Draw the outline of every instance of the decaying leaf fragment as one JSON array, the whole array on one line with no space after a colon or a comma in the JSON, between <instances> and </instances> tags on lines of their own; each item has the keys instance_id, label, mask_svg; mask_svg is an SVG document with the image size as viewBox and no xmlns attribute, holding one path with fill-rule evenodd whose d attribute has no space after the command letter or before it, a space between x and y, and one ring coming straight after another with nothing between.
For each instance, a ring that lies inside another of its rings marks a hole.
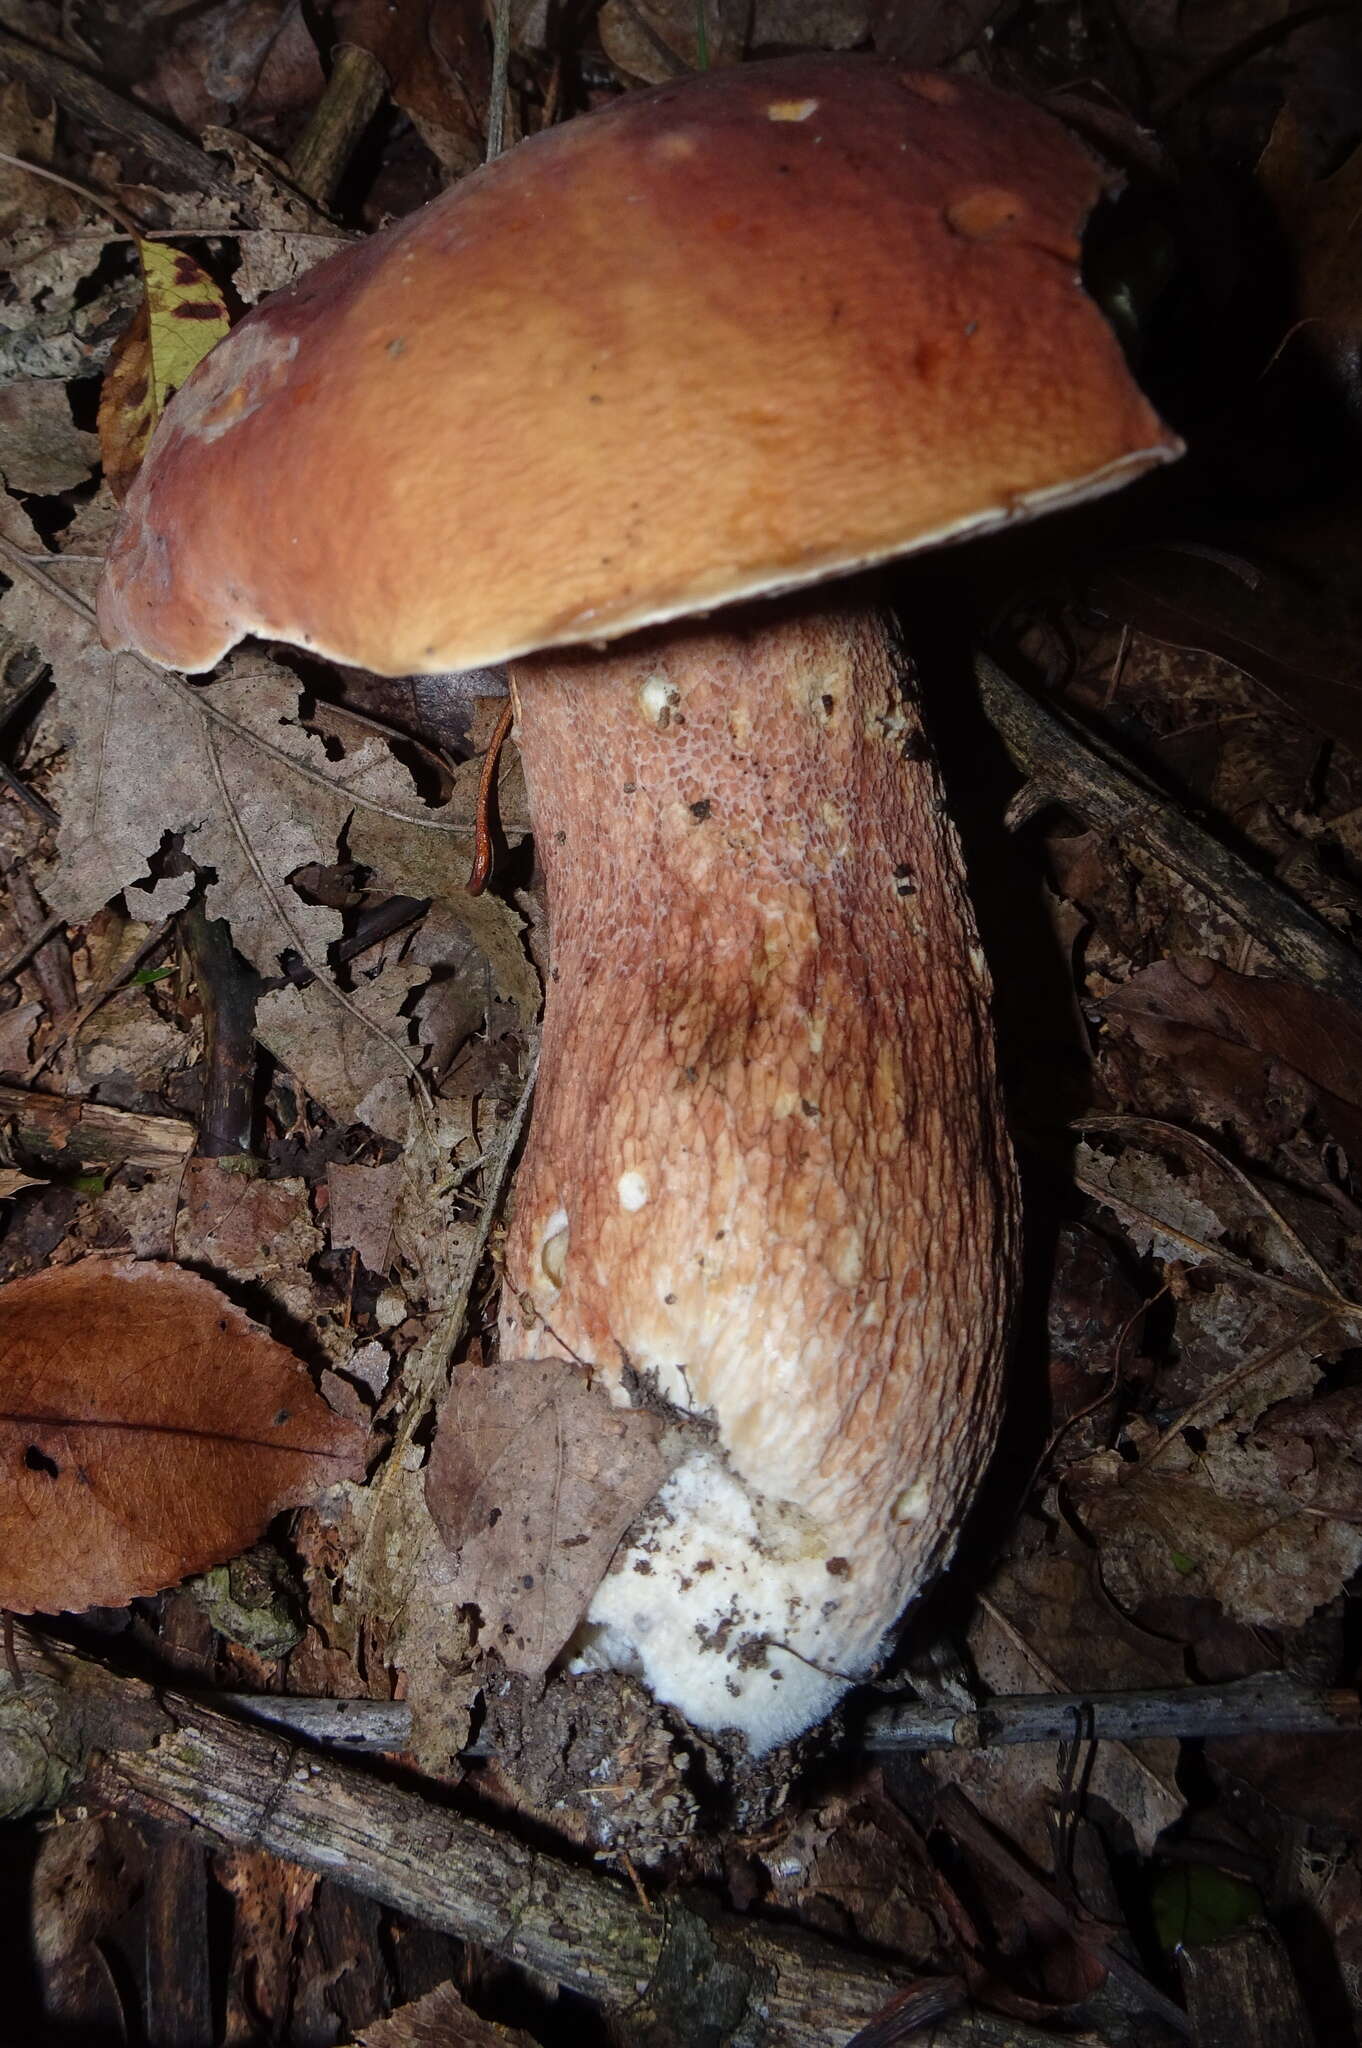
<instances>
[{"instance_id":1,"label":"decaying leaf fragment","mask_svg":"<svg viewBox=\"0 0 1362 2048\"><path fill-rule=\"evenodd\" d=\"M1249 1430L1230 1420L1214 1425L1195 1446L1178 1437L1154 1456L1147 1425L1135 1424L1126 1432L1126 1457L1102 1451L1070 1470L1068 1482L1077 1513L1098 1547L1104 1584L1122 1607L1134 1611L1145 1599L1185 1594L1214 1597L1228 1614L1253 1626L1295 1627L1336 1596L1362 1561L1362 1469L1349 1454L1345 1432L1339 1445L1321 1441L1312 1403L1283 1403Z\"/></svg>"},{"instance_id":2,"label":"decaying leaf fragment","mask_svg":"<svg viewBox=\"0 0 1362 2048\"><path fill-rule=\"evenodd\" d=\"M314 1499L327 1485L361 1473L362 1433L326 1408L297 1359L205 1280L176 1266L88 1260L14 1281L0 1293L0 1605L21 1614L122 1605L226 1559L253 1542L280 1509Z\"/></svg>"},{"instance_id":3,"label":"decaying leaf fragment","mask_svg":"<svg viewBox=\"0 0 1362 2048\"><path fill-rule=\"evenodd\" d=\"M426 1475L426 1502L444 1540L456 1555L457 1599L480 1608L487 1627L483 1639L512 1670L527 1676L542 1674L571 1636L626 1529L660 1487L668 1469L661 1419L641 1411L615 1408L585 1371L566 1361L550 1359L460 1369L440 1411L436 1441Z\"/></svg>"},{"instance_id":4,"label":"decaying leaf fragment","mask_svg":"<svg viewBox=\"0 0 1362 2048\"><path fill-rule=\"evenodd\" d=\"M101 392L98 425L105 475L120 503L132 484L154 428L167 402L203 357L229 331L230 319L220 289L193 256L166 243L139 238L137 246L145 293L133 321L114 350Z\"/></svg>"}]
</instances>

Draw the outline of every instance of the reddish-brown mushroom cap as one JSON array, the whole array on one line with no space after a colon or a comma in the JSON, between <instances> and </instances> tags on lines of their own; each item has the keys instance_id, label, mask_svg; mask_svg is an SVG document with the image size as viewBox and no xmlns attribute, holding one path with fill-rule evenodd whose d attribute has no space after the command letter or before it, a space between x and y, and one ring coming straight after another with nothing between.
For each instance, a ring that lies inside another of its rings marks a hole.
<instances>
[{"instance_id":1,"label":"reddish-brown mushroom cap","mask_svg":"<svg viewBox=\"0 0 1362 2048\"><path fill-rule=\"evenodd\" d=\"M343 252L261 307L208 357L172 402L124 512L100 598L105 639L190 671L208 668L245 634L279 637L389 674L471 668L535 648L606 638L746 595L781 590L1108 488L1177 449L1128 376L1113 337L1077 282L1078 233L1102 180L1081 147L1044 115L986 88L857 59L811 58L725 70L635 97L530 141L371 243Z\"/></svg>"}]
</instances>

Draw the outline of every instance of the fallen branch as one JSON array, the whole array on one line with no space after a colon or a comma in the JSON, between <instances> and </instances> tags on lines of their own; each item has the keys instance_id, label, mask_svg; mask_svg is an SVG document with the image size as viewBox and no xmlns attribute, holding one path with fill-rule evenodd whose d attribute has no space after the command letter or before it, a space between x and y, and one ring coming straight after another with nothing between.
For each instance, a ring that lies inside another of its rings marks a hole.
<instances>
[{"instance_id":1,"label":"fallen branch","mask_svg":"<svg viewBox=\"0 0 1362 2048\"><path fill-rule=\"evenodd\" d=\"M1362 957L1276 883L1264 877L1186 815L1104 741L1079 729L1032 697L985 655L974 662L985 712L1029 786L1008 815L1017 824L1051 803L1070 809L1097 830L1143 846L1172 871L1220 907L1300 980L1357 1008L1362 1008Z\"/></svg>"},{"instance_id":2,"label":"fallen branch","mask_svg":"<svg viewBox=\"0 0 1362 2048\"><path fill-rule=\"evenodd\" d=\"M207 190L249 211L249 205L208 155L144 108L112 91L96 77L61 56L6 31L0 31L0 72L46 93L81 124L89 123L132 144L156 165L159 173L167 174L193 189Z\"/></svg>"},{"instance_id":3,"label":"fallen branch","mask_svg":"<svg viewBox=\"0 0 1362 2048\"><path fill-rule=\"evenodd\" d=\"M84 1779L83 1795L133 1815L283 1857L574 1990L627 2020L632 2037L657 2042L742 2041L754 2048L838 2048L901 1993L911 1974L785 1926L703 1910L689 1900L662 1898L650 1909L628 1886L538 1850L421 1796L137 1680L115 1676L92 1659L19 1633L23 1691L0 1677L0 1817L54 1804ZM936 2048L1061 2048L1055 2036L980 2011L936 2027Z\"/></svg>"}]
</instances>

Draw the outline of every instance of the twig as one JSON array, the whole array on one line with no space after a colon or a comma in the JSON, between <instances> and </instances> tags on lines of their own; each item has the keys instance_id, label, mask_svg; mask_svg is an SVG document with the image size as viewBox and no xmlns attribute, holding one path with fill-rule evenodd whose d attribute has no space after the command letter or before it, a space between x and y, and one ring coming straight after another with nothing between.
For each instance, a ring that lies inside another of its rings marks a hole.
<instances>
[{"instance_id":1,"label":"twig","mask_svg":"<svg viewBox=\"0 0 1362 2048\"><path fill-rule=\"evenodd\" d=\"M38 929L28 935L25 939L7 958L0 962L0 982L11 980L32 958L37 951L57 934L65 930L65 920L58 916L52 916Z\"/></svg>"},{"instance_id":2,"label":"twig","mask_svg":"<svg viewBox=\"0 0 1362 2048\"><path fill-rule=\"evenodd\" d=\"M17 920L26 934L44 934L34 951L33 967L44 1001L53 1021L69 1015L76 1006L77 994L69 947L63 926L52 932L51 922L25 864L20 858L9 859L0 851L0 873L8 890Z\"/></svg>"},{"instance_id":3,"label":"twig","mask_svg":"<svg viewBox=\"0 0 1362 2048\"><path fill-rule=\"evenodd\" d=\"M1226 912L1303 982L1362 1010L1362 958L1276 883L1266 879L1182 812L1106 742L1083 732L1029 695L985 655L974 663L984 709L1020 772L1035 783L1046 799L1074 810L1098 830L1138 843Z\"/></svg>"},{"instance_id":4,"label":"twig","mask_svg":"<svg viewBox=\"0 0 1362 2048\"><path fill-rule=\"evenodd\" d=\"M60 825L59 815L45 799L27 785L4 760L0 758L0 780L8 791L46 826L54 829Z\"/></svg>"},{"instance_id":5,"label":"twig","mask_svg":"<svg viewBox=\"0 0 1362 2048\"><path fill-rule=\"evenodd\" d=\"M288 159L294 185L310 200L323 208L331 202L358 145L389 90L389 79L381 64L367 48L346 41L334 50L330 75L309 123Z\"/></svg>"},{"instance_id":6,"label":"twig","mask_svg":"<svg viewBox=\"0 0 1362 2048\"><path fill-rule=\"evenodd\" d=\"M1355 1734L1362 1731L1362 1702L1356 1689L1313 1688L1284 1675L1271 1674L1227 1683L1108 1693L997 1696L962 1715L953 1704L917 1703L876 1713L867 1727L863 1746L872 1751L920 1752L944 1748L972 1749L1073 1739L1081 1717L1084 1733L1098 1740L1198 1740L1247 1734Z\"/></svg>"},{"instance_id":7,"label":"twig","mask_svg":"<svg viewBox=\"0 0 1362 2048\"><path fill-rule=\"evenodd\" d=\"M38 47L5 30L0 30L0 71L48 94L80 123L91 123L133 144L157 165L158 175L167 173L190 187L210 190L245 211L249 211L243 196L204 152L140 106L121 97L92 75L63 58Z\"/></svg>"},{"instance_id":8,"label":"twig","mask_svg":"<svg viewBox=\"0 0 1362 2048\"><path fill-rule=\"evenodd\" d=\"M1298 29L1335 14L1351 12L1352 0L1317 0L1317 4L1309 4L1277 17L1219 52L1208 62L1156 99L1146 116L1152 126L1222 77L1246 63L1261 51L1294 34Z\"/></svg>"},{"instance_id":9,"label":"twig","mask_svg":"<svg viewBox=\"0 0 1362 2048\"><path fill-rule=\"evenodd\" d=\"M79 1756L101 1749L82 1794L131 1813L287 1858L555 1981L625 2019L631 2038L643 2038L664 2023L669 2039L746 2041L753 2048L838 2048L902 1990L910 1974L801 1930L716 1912L711 1918L675 1897L650 1914L617 1880L551 1856L412 1791L297 1748L287 1740L209 1712L179 1695L110 1674L92 1660L20 1635L19 1648L27 1668L23 1735L13 1729L8 1691L0 1686L0 1785L73 1784ZM1059 2048L1053 2035L980 2012L937 2028L937 2048ZM18 1772L3 1752L24 1744Z\"/></svg>"},{"instance_id":10,"label":"twig","mask_svg":"<svg viewBox=\"0 0 1362 2048\"><path fill-rule=\"evenodd\" d=\"M493 0L493 47L488 109L486 161L491 162L502 153L504 146L509 64L512 35L510 0Z\"/></svg>"}]
</instances>

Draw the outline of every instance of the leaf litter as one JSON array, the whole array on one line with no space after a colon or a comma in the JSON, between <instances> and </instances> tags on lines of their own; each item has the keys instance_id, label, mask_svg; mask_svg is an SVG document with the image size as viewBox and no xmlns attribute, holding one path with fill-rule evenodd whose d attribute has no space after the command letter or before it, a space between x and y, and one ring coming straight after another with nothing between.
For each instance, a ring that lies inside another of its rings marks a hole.
<instances>
[{"instance_id":1,"label":"leaf litter","mask_svg":"<svg viewBox=\"0 0 1362 2048\"><path fill-rule=\"evenodd\" d=\"M1003 1751L886 1767L830 1797L784 1778L718 1819L705 1749L672 1738L620 1681L613 1747L602 1690L541 1671L589 1588L564 1543L559 1470L596 1447L579 1385L527 1403L530 1381L486 1363L500 1203L524 1110L543 911L523 874L476 910L463 895L475 763L418 790L401 751L324 700L360 684L242 656L206 685L109 664L52 583L88 600L114 502L90 477L90 385L145 297L135 251L81 195L0 163L0 376L13 381L4 537L47 572L46 592L17 571L0 605L0 675L49 662L58 691L8 730L6 760L63 818L58 846L27 808L20 853L65 932L87 1021L64 1043L32 967L18 968L0 1035L17 1086L196 1118L205 1013L179 961L179 908L197 891L260 976L258 1123L243 1161L104 1158L95 1177L6 1143L5 1271L52 1260L54 1279L131 1255L192 1268L288 1343L370 1432L379 1465L292 1524L310 1617L303 1644L258 1683L412 1700L420 1763L444 1776L484 1712L501 1752L479 1783L506 1818L724 1882L734 1904L763 1904L970 1981L1035 2022L1092 1988L1092 1971L1000 1988L987 1942L1023 1958L1048 1942L985 1860L973 1860L974 1910L939 1875L941 1797L962 1787L1050 1880L1119 1919L1100 1845L1135 1851L1136 1889L1198 1828L1331 1933L1342 1978L1362 2005L1362 1885L1356 1851L1272 1742L1209 1745L1194 1771L1170 1744ZM1020 948L1033 994L1058 937L1060 1002L1028 1018L1026 1132L1054 1185L1032 1194L1032 1244L1082 1245L1053 1291L1049 1361L1024 1337L1014 1458L1027 1511L973 1557L958 1620L907 1675L923 1693L1156 1685L1277 1668L1326 1679L1350 1672L1345 1621L1357 1556L1357 1020L1288 982L1196 888L1053 811L1012 843L1047 908ZM513 135L638 78L779 48L862 42L911 64L963 61L1049 97L1139 178L1153 165L1161 200L1121 252L1127 304L1185 247L1217 250L1180 276L1183 325L1216 336L1209 364L1180 366L1179 421L1197 428L1197 489L1086 564L1080 602L1034 584L998 632L1039 688L1143 764L1345 936L1362 938L1356 492L1330 466L1350 440L1301 403L1305 362L1320 363L1356 429L1355 120L1332 21L1278 23L1256 3L1229 23L1136 5L1113 40L1077 9L1058 49L1039 9L785 4L696 13L610 3L584 52L550 9L513 7ZM0 147L111 195L246 305L293 280L346 236L426 197L480 155L490 74L480 16L457 1L342 10L379 47L402 118L374 124L338 220L293 187L288 160L322 85L322 56L300 9L209 5L167 39L124 0L108 15L40 8L44 33L86 36L82 60L177 115L212 155L200 190L167 191L115 129L94 139L25 87L0 83ZM244 1852L218 1865L235 1924L225 2003L236 2038L282 2034L293 1999L350 2039L377 2009L349 2008L302 1931L329 1888ZM1227 145L1257 173L1298 271L1295 301L1272 283L1266 247L1184 171ZM533 1572L470 1541L492 1444L524 1475ZM354 903L311 883L346 872L366 891L430 904L423 921L341 965ZM438 1435L451 1483L442 1498L427 1444L441 1402L459 1425ZM997 591L964 571L965 613L998 618ZM172 978L149 987L122 972L147 944ZM487 1647L497 1630L540 1676L512 1676ZM1088 2004L1082 2023L1123 2039L1124 2016ZM607 1487L580 1510L606 1544ZM100 1940L126 1906L129 1878L113 1885ZM1160 106L1183 91L1175 156ZM443 712L412 728L419 741L460 727ZM1315 1744L1317 1787L1347 1756ZM391 1976L384 2011L427 1989Z\"/></svg>"}]
</instances>

